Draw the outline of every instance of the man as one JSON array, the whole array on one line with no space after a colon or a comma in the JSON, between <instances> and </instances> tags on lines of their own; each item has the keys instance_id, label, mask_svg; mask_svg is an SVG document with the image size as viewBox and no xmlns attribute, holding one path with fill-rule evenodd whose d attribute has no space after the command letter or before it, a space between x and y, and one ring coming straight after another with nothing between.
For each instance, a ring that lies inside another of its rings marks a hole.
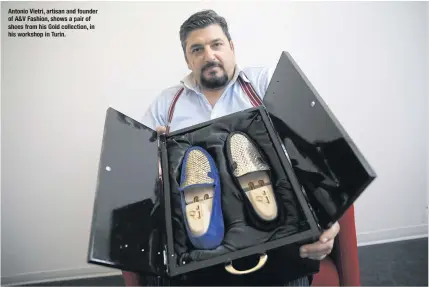
<instances>
[{"instance_id":1,"label":"man","mask_svg":"<svg viewBox=\"0 0 429 287\"><path fill-rule=\"evenodd\" d=\"M192 72L182 80L180 84L164 90L150 106L144 117L143 122L161 133L177 130L235 112L243 110L260 104L267 89L272 75L272 70L263 68L248 68L242 69L236 64L235 57L234 45L228 30L228 26L224 18L219 16L213 10L206 10L194 14L183 23L180 29L180 38L186 62ZM321 260L331 252L335 238L339 231L339 224L335 223L330 229L325 231L317 242L302 246L300 250L301 257L316 260ZM309 281L305 277L289 282L280 282L285 285L308 285ZM207 278L207 282L201 281L196 284L207 285L212 278ZM244 285L253 283L246 281ZM246 276L235 276L242 278Z\"/></svg>"}]
</instances>

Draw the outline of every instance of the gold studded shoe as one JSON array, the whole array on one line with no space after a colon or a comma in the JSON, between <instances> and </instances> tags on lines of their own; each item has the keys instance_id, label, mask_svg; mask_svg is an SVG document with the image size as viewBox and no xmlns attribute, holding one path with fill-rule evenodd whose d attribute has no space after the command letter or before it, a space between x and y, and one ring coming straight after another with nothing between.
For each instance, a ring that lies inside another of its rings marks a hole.
<instances>
[{"instance_id":1,"label":"gold studded shoe","mask_svg":"<svg viewBox=\"0 0 429 287\"><path fill-rule=\"evenodd\" d=\"M246 208L252 220L269 222L276 219L278 215L278 208L271 181L270 174L270 167L263 158L255 143L245 134L241 132L233 132L228 137L226 142L227 156L231 170L236 182L244 196L245 203L247 203Z\"/></svg>"}]
</instances>

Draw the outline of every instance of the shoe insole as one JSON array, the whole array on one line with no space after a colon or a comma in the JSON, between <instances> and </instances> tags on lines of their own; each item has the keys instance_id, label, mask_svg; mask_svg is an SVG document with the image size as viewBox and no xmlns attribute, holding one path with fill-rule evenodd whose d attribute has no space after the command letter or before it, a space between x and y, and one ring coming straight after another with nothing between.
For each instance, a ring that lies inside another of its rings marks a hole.
<instances>
[{"instance_id":1,"label":"shoe insole","mask_svg":"<svg viewBox=\"0 0 429 287\"><path fill-rule=\"evenodd\" d=\"M190 187L184 190L184 194L186 205L186 215L189 228L191 232L194 236L200 236L206 233L208 229L212 212L214 189L213 187Z\"/></svg>"},{"instance_id":2,"label":"shoe insole","mask_svg":"<svg viewBox=\"0 0 429 287\"><path fill-rule=\"evenodd\" d=\"M238 177L238 181L245 192L248 198L256 213L264 220L269 221L274 220L277 216L278 211L276 202L272 186L270 180L268 172L264 171L258 171Z\"/></svg>"}]
</instances>

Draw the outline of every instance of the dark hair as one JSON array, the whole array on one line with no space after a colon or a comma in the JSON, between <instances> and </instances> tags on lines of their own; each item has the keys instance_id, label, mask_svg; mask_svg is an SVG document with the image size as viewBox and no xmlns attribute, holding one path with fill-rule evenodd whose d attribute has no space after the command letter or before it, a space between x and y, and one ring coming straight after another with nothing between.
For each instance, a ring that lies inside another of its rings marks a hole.
<instances>
[{"instance_id":1,"label":"dark hair","mask_svg":"<svg viewBox=\"0 0 429 287\"><path fill-rule=\"evenodd\" d=\"M215 11L211 10L203 10L192 15L181 25L180 30L180 39L183 50L186 56L186 41L189 33L197 29L201 29L213 24L218 24L222 29L228 40L231 41L231 37L228 30L228 26L226 20L222 17L218 15Z\"/></svg>"}]
</instances>

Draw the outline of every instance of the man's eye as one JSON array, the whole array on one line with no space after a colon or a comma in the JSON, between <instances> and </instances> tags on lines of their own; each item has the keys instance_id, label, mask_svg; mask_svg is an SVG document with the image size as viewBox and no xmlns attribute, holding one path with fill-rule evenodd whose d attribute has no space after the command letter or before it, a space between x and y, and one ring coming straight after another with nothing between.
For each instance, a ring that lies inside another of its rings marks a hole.
<instances>
[{"instance_id":1,"label":"man's eye","mask_svg":"<svg viewBox=\"0 0 429 287\"><path fill-rule=\"evenodd\" d=\"M202 49L198 48L194 48L192 51L192 53L198 52Z\"/></svg>"}]
</instances>

